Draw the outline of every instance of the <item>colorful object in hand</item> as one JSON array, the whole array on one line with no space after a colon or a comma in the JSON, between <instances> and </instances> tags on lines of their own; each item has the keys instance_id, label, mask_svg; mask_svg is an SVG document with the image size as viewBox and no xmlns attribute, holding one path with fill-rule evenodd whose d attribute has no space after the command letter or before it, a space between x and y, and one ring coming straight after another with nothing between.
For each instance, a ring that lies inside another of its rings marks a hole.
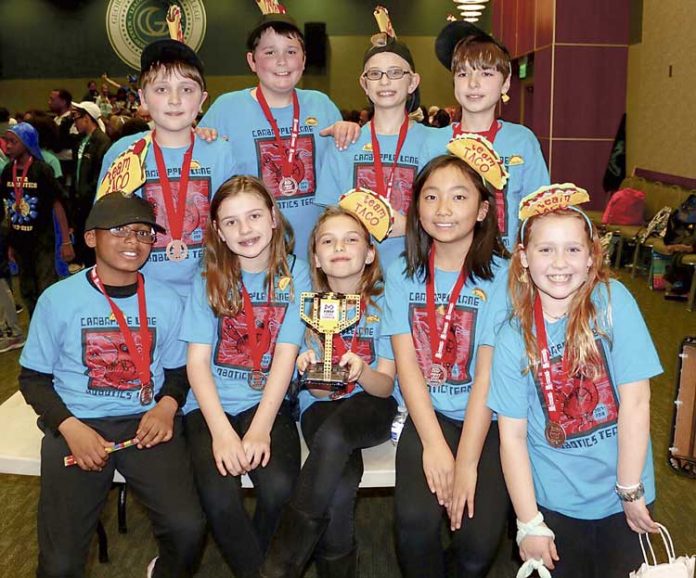
<instances>
[{"instance_id":1,"label":"colorful object in hand","mask_svg":"<svg viewBox=\"0 0 696 578\"><path fill-rule=\"evenodd\" d=\"M508 180L509 175L501 158L494 149L490 141L481 135L469 133L464 133L452 139L447 146L449 152L465 161L488 183L497 190L503 190Z\"/></svg>"},{"instance_id":2,"label":"colorful object in hand","mask_svg":"<svg viewBox=\"0 0 696 578\"><path fill-rule=\"evenodd\" d=\"M137 438L133 438L122 442L116 443L112 446L105 448L107 454L113 453L113 452L128 448L138 443ZM64 458L64 466L67 467L72 466L77 464L76 459L72 453Z\"/></svg>"}]
</instances>

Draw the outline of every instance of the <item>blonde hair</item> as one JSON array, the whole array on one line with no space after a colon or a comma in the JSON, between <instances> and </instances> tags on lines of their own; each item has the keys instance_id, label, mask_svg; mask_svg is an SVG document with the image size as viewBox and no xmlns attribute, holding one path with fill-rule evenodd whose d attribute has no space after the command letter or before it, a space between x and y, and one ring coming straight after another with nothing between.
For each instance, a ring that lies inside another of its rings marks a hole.
<instances>
[{"instance_id":1,"label":"blonde hair","mask_svg":"<svg viewBox=\"0 0 696 578\"><path fill-rule=\"evenodd\" d=\"M606 336L606 328L598 321L599 315L596 307L591 298L595 287L604 283L609 297L609 273L605 265L601 245L595 229L591 230L582 214L574 210L562 209L549 213L530 217L525 228L525 235L527 244L533 237L536 223L550 215L577 219L582 223L585 234L585 241L589 247L591 263L585 283L579 287L569 306L566 334L565 353L570 375L581 374L593 379L597 378L601 372L602 358L595 339L596 333ZM516 249L511 258L508 284L512 307L512 318L519 322L524 341L528 359L528 371L538 372L540 360L540 353L534 330L534 304L538 291L521 260L522 245L519 231Z\"/></svg>"},{"instance_id":2,"label":"blonde hair","mask_svg":"<svg viewBox=\"0 0 696 578\"><path fill-rule=\"evenodd\" d=\"M232 252L219 235L217 229L219 208L223 202L242 193L253 194L262 199L267 208L275 218L276 224L273 230L270 243L271 251L266 276L266 282L269 288L271 300L274 296L274 281L275 276L291 278L285 241L285 227L275 200L259 179L249 176L234 176L225 182L216 192L210 207L210 218L207 224L204 237L205 241L204 268L202 275L206 280L208 301L211 308L217 316L229 315L234 316L240 311L243 305L240 289L242 274L238 256Z\"/></svg>"}]
</instances>

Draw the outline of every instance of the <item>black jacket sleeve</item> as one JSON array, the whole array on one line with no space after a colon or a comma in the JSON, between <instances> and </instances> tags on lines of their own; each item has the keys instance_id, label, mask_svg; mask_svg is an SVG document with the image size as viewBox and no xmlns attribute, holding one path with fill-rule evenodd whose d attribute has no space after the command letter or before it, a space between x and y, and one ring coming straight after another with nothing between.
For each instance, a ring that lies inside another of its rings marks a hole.
<instances>
[{"instance_id":1,"label":"black jacket sleeve","mask_svg":"<svg viewBox=\"0 0 696 578\"><path fill-rule=\"evenodd\" d=\"M165 396L169 396L175 399L180 409L184 405L190 388L185 366L173 369L164 368L164 382L162 388L155 398L157 402Z\"/></svg>"},{"instance_id":2,"label":"black jacket sleeve","mask_svg":"<svg viewBox=\"0 0 696 578\"><path fill-rule=\"evenodd\" d=\"M66 419L73 416L61 398L53 387L53 375L39 372L22 367L19 377L20 390L28 404L35 410L44 426L58 433L58 426Z\"/></svg>"}]
</instances>

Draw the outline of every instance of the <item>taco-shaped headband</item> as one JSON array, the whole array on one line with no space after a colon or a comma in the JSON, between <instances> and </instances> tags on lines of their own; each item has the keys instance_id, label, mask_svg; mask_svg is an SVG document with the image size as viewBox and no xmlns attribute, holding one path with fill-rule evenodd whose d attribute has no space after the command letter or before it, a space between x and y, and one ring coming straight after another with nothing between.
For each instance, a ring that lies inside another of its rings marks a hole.
<instances>
[{"instance_id":1,"label":"taco-shaped headband","mask_svg":"<svg viewBox=\"0 0 696 578\"><path fill-rule=\"evenodd\" d=\"M457 136L450 141L447 146L449 152L465 161L481 176L483 180L497 190L503 190L508 181L509 175L501 158L494 149L490 141L481 135L470 133L466 133Z\"/></svg>"},{"instance_id":2,"label":"taco-shaped headband","mask_svg":"<svg viewBox=\"0 0 696 578\"><path fill-rule=\"evenodd\" d=\"M578 212L585 220L592 235L593 227L588 215L577 206L591 200L586 190L572 183L565 183L561 184L553 184L541 187L521 200L519 208L519 218L522 222L520 229L520 239L524 244L524 236L527 222L530 217L547 214L560 210L569 209Z\"/></svg>"}]
</instances>

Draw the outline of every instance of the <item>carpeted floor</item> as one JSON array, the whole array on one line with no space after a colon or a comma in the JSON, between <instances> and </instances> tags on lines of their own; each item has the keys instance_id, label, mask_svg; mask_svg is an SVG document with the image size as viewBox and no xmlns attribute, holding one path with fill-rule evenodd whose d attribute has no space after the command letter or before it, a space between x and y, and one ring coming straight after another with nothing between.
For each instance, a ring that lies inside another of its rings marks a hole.
<instances>
[{"instance_id":1,"label":"carpeted floor","mask_svg":"<svg viewBox=\"0 0 696 578\"><path fill-rule=\"evenodd\" d=\"M687 313L684 304L664 301L661 294L651 292L643 279L631 280L624 273L621 277L638 299L660 353L665 373L652 382L652 430L659 497L656 506L656 518L672 530L677 552L696 554L696 482L676 475L666 464L666 451L671 426L677 356L681 340L688 335L696 335L696 312ZM0 577L29 578L35 574L37 551L35 531L36 504L38 496L38 478L0 475ZM127 578L145 576L146 565L157 552L144 511L133 498L128 499L128 534L118 534L116 518L116 493L113 491L103 515L103 521L109 537L110 563L101 565L97 559L96 539L90 554L88 575L102 578ZM391 490L362 492L357 511L357 532L360 549L360 569L362 578L395 578L399 576L393 544L392 513L393 503ZM16 383L18 352L0 353L0 403L17 390ZM231 576L213 543L209 539L198 575L202 578ZM488 578L511 578L518 567L510 560L512 543L507 537L500 549L498 559ZM315 578L314 568L310 568L305 578ZM249 507L253 509L253 494L249 493Z\"/></svg>"}]
</instances>

